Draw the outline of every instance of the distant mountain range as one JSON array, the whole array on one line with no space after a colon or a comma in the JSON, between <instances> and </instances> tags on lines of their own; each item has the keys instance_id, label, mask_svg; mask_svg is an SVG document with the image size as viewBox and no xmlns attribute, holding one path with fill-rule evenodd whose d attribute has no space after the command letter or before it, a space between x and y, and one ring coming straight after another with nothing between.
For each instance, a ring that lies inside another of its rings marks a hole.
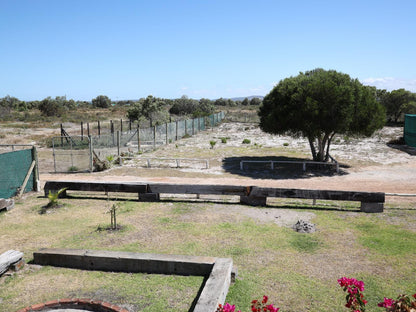
<instances>
[{"instance_id":1,"label":"distant mountain range","mask_svg":"<svg viewBox=\"0 0 416 312\"><path fill-rule=\"evenodd\" d=\"M246 97L249 101L250 100L253 98L258 98L262 100L263 100L264 96L257 95L254 95L245 97L241 97L229 98L234 101L243 101Z\"/></svg>"}]
</instances>

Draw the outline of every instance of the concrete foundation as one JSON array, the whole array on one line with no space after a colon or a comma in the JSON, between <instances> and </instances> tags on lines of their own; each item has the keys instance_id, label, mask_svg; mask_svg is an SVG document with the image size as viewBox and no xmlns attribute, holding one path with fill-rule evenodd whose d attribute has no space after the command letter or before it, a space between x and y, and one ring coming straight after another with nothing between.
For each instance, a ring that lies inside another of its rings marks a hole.
<instances>
[{"instance_id":1,"label":"concrete foundation","mask_svg":"<svg viewBox=\"0 0 416 312\"><path fill-rule=\"evenodd\" d=\"M34 254L34 258L33 263L41 265L48 265L88 270L98 270L116 272L170 274L181 275L189 275L202 276L206 278L195 304L190 311L205 312L215 312L219 304L223 304L225 300L232 279L233 263L232 259L224 258L172 255L148 254L140 253L109 251L79 250L74 249L42 249Z\"/></svg>"}]
</instances>

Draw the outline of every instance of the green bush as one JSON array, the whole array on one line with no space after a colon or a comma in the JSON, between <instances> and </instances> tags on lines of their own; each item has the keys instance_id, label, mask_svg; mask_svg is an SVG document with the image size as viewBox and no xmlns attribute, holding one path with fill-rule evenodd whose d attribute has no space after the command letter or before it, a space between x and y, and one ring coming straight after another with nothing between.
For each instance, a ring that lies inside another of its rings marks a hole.
<instances>
[{"instance_id":1,"label":"green bush","mask_svg":"<svg viewBox=\"0 0 416 312\"><path fill-rule=\"evenodd\" d=\"M248 139L244 139L242 142L242 144L250 144L251 142L252 141Z\"/></svg>"}]
</instances>

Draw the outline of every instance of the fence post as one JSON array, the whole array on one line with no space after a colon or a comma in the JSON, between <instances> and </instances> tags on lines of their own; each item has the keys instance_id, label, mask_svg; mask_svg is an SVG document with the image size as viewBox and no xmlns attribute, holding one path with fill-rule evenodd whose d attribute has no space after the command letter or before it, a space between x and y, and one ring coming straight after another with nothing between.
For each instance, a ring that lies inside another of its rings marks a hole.
<instances>
[{"instance_id":1,"label":"fence post","mask_svg":"<svg viewBox=\"0 0 416 312\"><path fill-rule=\"evenodd\" d=\"M131 132L132 128L132 123L130 119L129 121L129 132Z\"/></svg>"},{"instance_id":2,"label":"fence post","mask_svg":"<svg viewBox=\"0 0 416 312\"><path fill-rule=\"evenodd\" d=\"M175 141L179 140L178 139L178 120L176 120L176 130Z\"/></svg>"},{"instance_id":3,"label":"fence post","mask_svg":"<svg viewBox=\"0 0 416 312\"><path fill-rule=\"evenodd\" d=\"M138 149L139 154L140 152L141 147L140 144L140 126L138 123L137 128L137 135Z\"/></svg>"},{"instance_id":4,"label":"fence post","mask_svg":"<svg viewBox=\"0 0 416 312\"><path fill-rule=\"evenodd\" d=\"M32 149L32 161L33 159L36 163L36 164L33 171L33 184L34 188L38 193L40 190L39 171L38 165L38 161L37 150L35 146L33 146Z\"/></svg>"},{"instance_id":5,"label":"fence post","mask_svg":"<svg viewBox=\"0 0 416 312\"><path fill-rule=\"evenodd\" d=\"M87 122L87 134L88 138L90 135L90 131L89 122Z\"/></svg>"},{"instance_id":6,"label":"fence post","mask_svg":"<svg viewBox=\"0 0 416 312\"><path fill-rule=\"evenodd\" d=\"M123 121L124 120L120 119L120 131L122 134L123 130Z\"/></svg>"},{"instance_id":7,"label":"fence post","mask_svg":"<svg viewBox=\"0 0 416 312\"><path fill-rule=\"evenodd\" d=\"M120 131L117 131L117 155L120 156L120 140L121 142L120 137Z\"/></svg>"},{"instance_id":8,"label":"fence post","mask_svg":"<svg viewBox=\"0 0 416 312\"><path fill-rule=\"evenodd\" d=\"M100 138L101 131L100 126L100 122L98 119L98 135Z\"/></svg>"},{"instance_id":9,"label":"fence post","mask_svg":"<svg viewBox=\"0 0 416 312\"><path fill-rule=\"evenodd\" d=\"M156 149L156 126L153 126L153 149Z\"/></svg>"},{"instance_id":10,"label":"fence post","mask_svg":"<svg viewBox=\"0 0 416 312\"><path fill-rule=\"evenodd\" d=\"M192 135L196 134L195 133L195 119L192 119Z\"/></svg>"},{"instance_id":11,"label":"fence post","mask_svg":"<svg viewBox=\"0 0 416 312\"><path fill-rule=\"evenodd\" d=\"M63 136L64 129L63 131L63 126L64 125L60 124L61 132L61 146L63 146L63 138L64 134ZM56 173L56 170L55 171Z\"/></svg>"},{"instance_id":12,"label":"fence post","mask_svg":"<svg viewBox=\"0 0 416 312\"><path fill-rule=\"evenodd\" d=\"M166 132L165 130L166 134L166 145L170 144L169 143L168 128L168 123L166 123Z\"/></svg>"},{"instance_id":13,"label":"fence post","mask_svg":"<svg viewBox=\"0 0 416 312\"><path fill-rule=\"evenodd\" d=\"M90 172L93 172L93 143L92 138L89 134L88 136L89 142L89 158Z\"/></svg>"},{"instance_id":14,"label":"fence post","mask_svg":"<svg viewBox=\"0 0 416 312\"><path fill-rule=\"evenodd\" d=\"M55 146L55 141L53 137L52 140L53 151L54 167L54 171L56 174L56 161ZM61 139L62 141L62 137L61 135Z\"/></svg>"},{"instance_id":15,"label":"fence post","mask_svg":"<svg viewBox=\"0 0 416 312\"><path fill-rule=\"evenodd\" d=\"M112 120L110 120L110 130L111 134L114 134L114 125Z\"/></svg>"},{"instance_id":16,"label":"fence post","mask_svg":"<svg viewBox=\"0 0 416 312\"><path fill-rule=\"evenodd\" d=\"M187 134L187 121L185 118L185 137Z\"/></svg>"},{"instance_id":17,"label":"fence post","mask_svg":"<svg viewBox=\"0 0 416 312\"><path fill-rule=\"evenodd\" d=\"M83 121L81 121L81 141L83 141Z\"/></svg>"}]
</instances>

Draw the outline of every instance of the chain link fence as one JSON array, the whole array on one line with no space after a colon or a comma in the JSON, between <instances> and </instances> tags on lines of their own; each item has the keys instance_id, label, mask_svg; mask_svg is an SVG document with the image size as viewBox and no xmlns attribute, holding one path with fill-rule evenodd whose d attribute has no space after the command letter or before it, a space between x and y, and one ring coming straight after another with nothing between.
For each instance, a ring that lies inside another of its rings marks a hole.
<instances>
[{"instance_id":1,"label":"chain link fence","mask_svg":"<svg viewBox=\"0 0 416 312\"><path fill-rule=\"evenodd\" d=\"M94 171L94 159L98 158L99 161L112 161L118 156L124 156L156 149L160 146L174 142L182 138L194 135L211 127L216 127L225 117L224 111L209 116L191 119L181 120L151 127L131 127L131 123L124 127L125 131L114 131L114 126L111 127L110 133L86 136L82 135L72 136L62 129L63 136L53 138L54 172L69 172ZM120 123L120 129L124 129Z\"/></svg>"}]
</instances>

